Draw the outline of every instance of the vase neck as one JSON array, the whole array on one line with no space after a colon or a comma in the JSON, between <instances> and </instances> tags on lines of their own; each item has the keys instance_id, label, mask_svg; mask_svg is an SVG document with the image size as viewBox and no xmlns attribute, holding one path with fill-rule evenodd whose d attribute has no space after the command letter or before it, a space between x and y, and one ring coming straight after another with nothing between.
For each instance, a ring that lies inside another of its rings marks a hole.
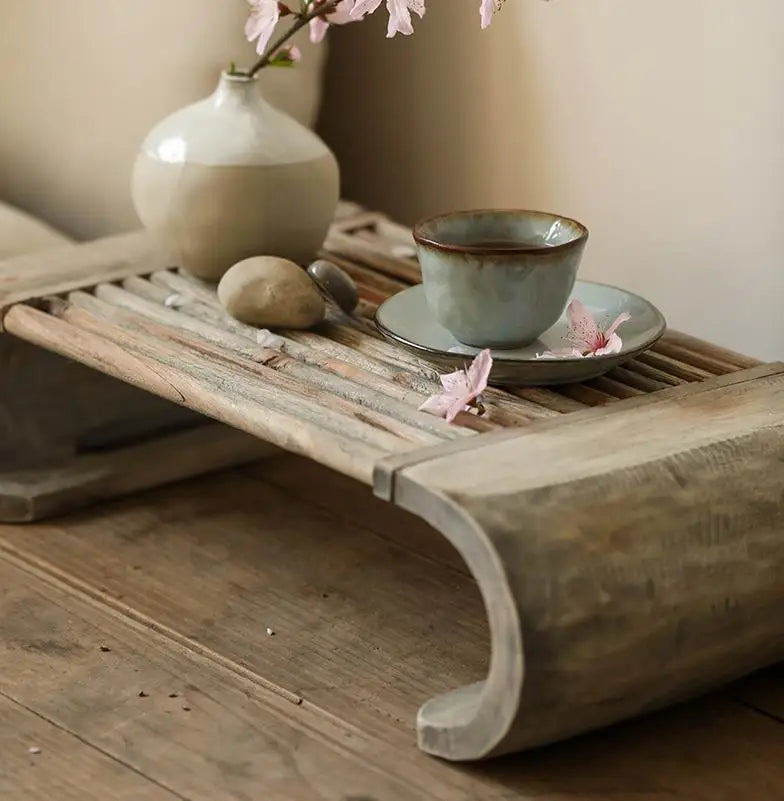
<instances>
[{"instance_id":1,"label":"vase neck","mask_svg":"<svg viewBox=\"0 0 784 801\"><path fill-rule=\"evenodd\" d=\"M233 75L223 72L221 76L216 90L213 95L214 104L216 108L233 106L240 107L257 107L267 105L261 96L257 78L238 75Z\"/></svg>"}]
</instances>

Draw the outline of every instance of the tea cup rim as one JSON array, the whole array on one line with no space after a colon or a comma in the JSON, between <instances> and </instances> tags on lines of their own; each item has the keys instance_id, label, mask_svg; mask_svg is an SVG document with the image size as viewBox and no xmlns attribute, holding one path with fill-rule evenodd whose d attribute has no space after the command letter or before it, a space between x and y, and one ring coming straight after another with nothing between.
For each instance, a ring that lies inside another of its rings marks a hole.
<instances>
[{"instance_id":1,"label":"tea cup rim","mask_svg":"<svg viewBox=\"0 0 784 801\"><path fill-rule=\"evenodd\" d=\"M434 215L417 222L413 229L413 238L417 244L445 252L478 255L492 256L551 253L555 253L574 248L584 243L589 238L589 231L586 226L575 219L561 214L536 210L512 208L484 208L459 210ZM496 248L440 242L424 234L424 228L438 221L457 217L479 215L481 214L500 214L527 215L550 218L553 222L563 221L571 224L577 228L579 235L567 242L545 247L532 245L512 248Z\"/></svg>"}]
</instances>

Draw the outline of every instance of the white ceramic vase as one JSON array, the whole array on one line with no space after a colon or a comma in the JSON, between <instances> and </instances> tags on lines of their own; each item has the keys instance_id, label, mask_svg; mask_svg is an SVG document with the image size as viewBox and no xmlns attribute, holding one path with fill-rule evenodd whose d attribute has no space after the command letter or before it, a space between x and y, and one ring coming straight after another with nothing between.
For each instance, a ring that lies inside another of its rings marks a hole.
<instances>
[{"instance_id":1,"label":"white ceramic vase","mask_svg":"<svg viewBox=\"0 0 784 801\"><path fill-rule=\"evenodd\" d=\"M206 99L172 114L154 127L144 141L133 170L132 189L133 203L143 224L154 233L173 262L201 278L216 282L232 264L250 256L275 255L303 264L312 259L323 242L335 211L339 195L339 170L333 154L316 134L262 99L255 79L223 73L216 91Z\"/></svg>"}]
</instances>

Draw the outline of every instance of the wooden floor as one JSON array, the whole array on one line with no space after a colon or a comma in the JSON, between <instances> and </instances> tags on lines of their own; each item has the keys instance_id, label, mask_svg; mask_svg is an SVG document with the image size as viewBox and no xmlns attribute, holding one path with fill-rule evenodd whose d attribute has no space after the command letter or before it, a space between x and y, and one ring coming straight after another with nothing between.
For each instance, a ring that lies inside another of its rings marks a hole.
<instances>
[{"instance_id":1,"label":"wooden floor","mask_svg":"<svg viewBox=\"0 0 784 801\"><path fill-rule=\"evenodd\" d=\"M557 746L471 768L448 765L421 755L415 748L413 722L417 705L436 693L484 677L488 648L485 619L477 589L452 548L428 527L372 498L367 488L296 457L281 456L250 467L147 493L47 524L0 527L0 798L12 801L118 801L189 799L204 801L454 800L517 799L548 801L784 801L784 669L773 669L705 698Z\"/></svg>"}]
</instances>

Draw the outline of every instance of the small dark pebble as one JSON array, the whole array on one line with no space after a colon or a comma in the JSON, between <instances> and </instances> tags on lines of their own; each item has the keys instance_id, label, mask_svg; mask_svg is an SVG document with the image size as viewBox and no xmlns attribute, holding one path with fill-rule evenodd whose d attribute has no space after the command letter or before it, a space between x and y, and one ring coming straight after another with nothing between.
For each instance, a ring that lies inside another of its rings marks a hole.
<instances>
[{"instance_id":1,"label":"small dark pebble","mask_svg":"<svg viewBox=\"0 0 784 801\"><path fill-rule=\"evenodd\" d=\"M178 693L174 692L168 695L169 698L176 698L178 697Z\"/></svg>"},{"instance_id":2,"label":"small dark pebble","mask_svg":"<svg viewBox=\"0 0 784 801\"><path fill-rule=\"evenodd\" d=\"M191 708L187 706L183 706L182 709L187 712L191 711Z\"/></svg>"},{"instance_id":3,"label":"small dark pebble","mask_svg":"<svg viewBox=\"0 0 784 801\"><path fill-rule=\"evenodd\" d=\"M324 260L316 260L307 269L308 274L325 295L331 298L346 314L351 314L358 304L359 298L355 282L345 271L331 262Z\"/></svg>"},{"instance_id":4,"label":"small dark pebble","mask_svg":"<svg viewBox=\"0 0 784 801\"><path fill-rule=\"evenodd\" d=\"M143 698L149 697L147 693L143 690L138 692L138 697Z\"/></svg>"},{"instance_id":5,"label":"small dark pebble","mask_svg":"<svg viewBox=\"0 0 784 801\"><path fill-rule=\"evenodd\" d=\"M142 569L142 566L140 565L133 565L132 568L133 570L137 571Z\"/></svg>"},{"instance_id":6,"label":"small dark pebble","mask_svg":"<svg viewBox=\"0 0 784 801\"><path fill-rule=\"evenodd\" d=\"M322 596L320 596L324 599L328 599L330 597L328 593L322 593Z\"/></svg>"},{"instance_id":7,"label":"small dark pebble","mask_svg":"<svg viewBox=\"0 0 784 801\"><path fill-rule=\"evenodd\" d=\"M100 651L106 653L111 651L111 648L108 647L104 645L101 645L99 648Z\"/></svg>"}]
</instances>

